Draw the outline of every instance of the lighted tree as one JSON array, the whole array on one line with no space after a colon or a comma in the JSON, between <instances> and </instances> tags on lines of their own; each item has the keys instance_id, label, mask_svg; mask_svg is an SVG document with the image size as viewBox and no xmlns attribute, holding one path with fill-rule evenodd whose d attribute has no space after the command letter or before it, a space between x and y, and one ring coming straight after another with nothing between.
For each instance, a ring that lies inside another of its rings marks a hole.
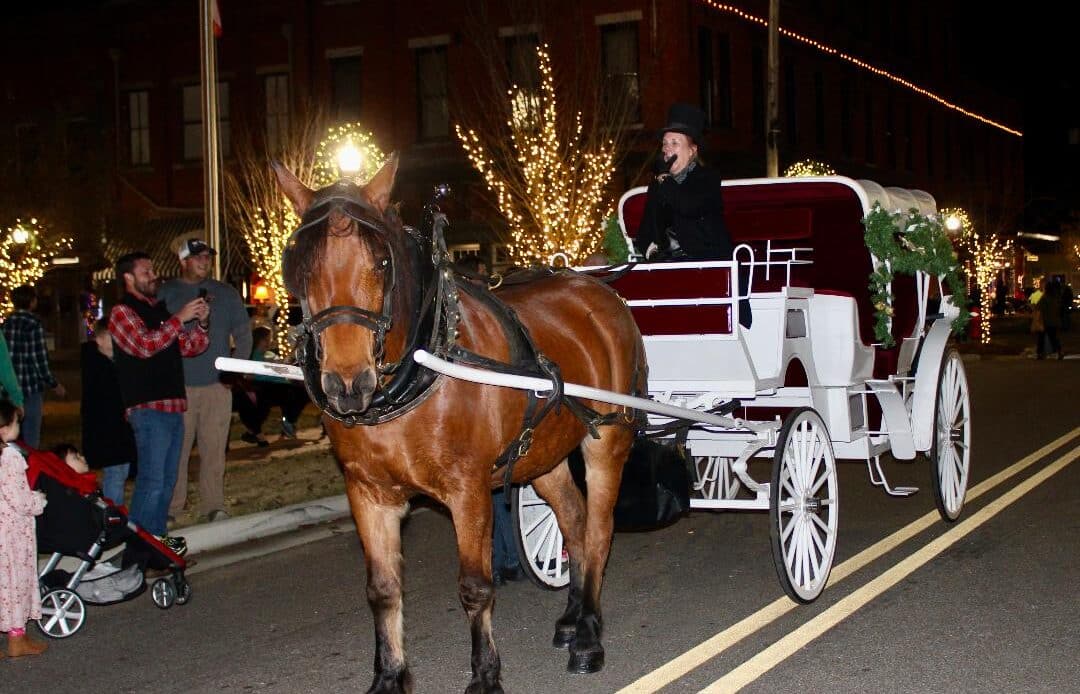
<instances>
[{"instance_id":1,"label":"lighted tree","mask_svg":"<svg viewBox=\"0 0 1080 694\"><path fill-rule=\"evenodd\" d=\"M33 285L42 278L51 265L54 258L59 257L73 248L72 239L52 232L35 217L27 221L17 219L14 225L8 226L0 243L0 297L6 314L13 309L10 297L12 289L25 284Z\"/></svg>"},{"instance_id":2,"label":"lighted tree","mask_svg":"<svg viewBox=\"0 0 1080 694\"><path fill-rule=\"evenodd\" d=\"M1002 240L997 234L980 235L974 226L965 210L958 208L942 208L940 214L947 229L955 235L958 255L965 267L969 283L969 293L973 293L972 289L977 288L980 299L980 342L987 345L991 340L991 324L990 319L997 278L1001 269L1007 266L1008 259L1012 251L1012 240Z\"/></svg>"},{"instance_id":3,"label":"lighted tree","mask_svg":"<svg viewBox=\"0 0 1080 694\"><path fill-rule=\"evenodd\" d=\"M473 125L455 123L455 131L473 167L479 172L508 228L510 259L517 264L549 263L558 254L564 254L571 263L582 261L601 247L605 220L612 212L615 195L610 190L613 172L624 150L621 138L628 115L627 107L596 95L586 102L595 107L591 118L585 119L582 110L570 110L571 116L561 113L556 78L546 43L535 49L540 80L536 90L510 85L497 109L488 108L486 114L498 114L488 121L472 118Z\"/></svg>"},{"instance_id":4,"label":"lighted tree","mask_svg":"<svg viewBox=\"0 0 1080 694\"><path fill-rule=\"evenodd\" d=\"M831 176L836 175L836 171L827 164L810 159L806 159L795 163L788 167L783 173L783 177L800 177Z\"/></svg>"},{"instance_id":5,"label":"lighted tree","mask_svg":"<svg viewBox=\"0 0 1080 694\"><path fill-rule=\"evenodd\" d=\"M249 139L235 146L236 165L227 172L225 179L226 209L230 226L241 231L249 249L252 266L270 290L269 300L280 308L275 317L277 345L281 355L292 352L288 340L288 295L282 275L282 255L289 238L301 223L291 205L281 192L269 164L271 160L278 160L310 187L319 188L345 177L363 183L378 169L385 157L373 144L371 136L354 123L326 129L323 117L297 118L297 125L289 131L279 151L267 152L261 144ZM336 156L348 146L352 147L345 160L340 162Z\"/></svg>"}]
</instances>

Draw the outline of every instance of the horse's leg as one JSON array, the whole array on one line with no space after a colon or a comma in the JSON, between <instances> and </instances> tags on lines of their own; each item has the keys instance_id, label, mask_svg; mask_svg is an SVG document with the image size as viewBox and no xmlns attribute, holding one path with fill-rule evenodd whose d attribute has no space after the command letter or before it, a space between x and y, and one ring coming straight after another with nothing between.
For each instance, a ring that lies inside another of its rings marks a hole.
<instances>
[{"instance_id":1,"label":"horse's leg","mask_svg":"<svg viewBox=\"0 0 1080 694\"><path fill-rule=\"evenodd\" d=\"M413 681L407 665L404 644L402 596L401 520L407 509L407 505L392 506L375 503L350 483L347 490L353 517L363 546L367 575L367 599L374 618L375 640L374 677L368 693L405 694L413 691Z\"/></svg>"},{"instance_id":2,"label":"horse's leg","mask_svg":"<svg viewBox=\"0 0 1080 694\"><path fill-rule=\"evenodd\" d=\"M465 694L501 694L503 690L500 681L501 664L494 641L491 620L494 602L494 593L492 579L492 534L493 518L492 496L486 484L466 489L453 498L446 501L454 522L459 554L459 598L469 621L472 647L471 654L472 677Z\"/></svg>"},{"instance_id":3,"label":"horse's leg","mask_svg":"<svg viewBox=\"0 0 1080 694\"><path fill-rule=\"evenodd\" d=\"M586 514L584 498L574 481L566 460L543 476L533 479L532 483L537 492L551 507L556 517L570 561L570 578L566 611L557 619L552 644L555 648L567 648L574 639L583 603L583 574L581 568L581 558L585 556L584 545L584 534Z\"/></svg>"},{"instance_id":4,"label":"horse's leg","mask_svg":"<svg viewBox=\"0 0 1080 694\"><path fill-rule=\"evenodd\" d=\"M585 550L582 561L583 601L574 639L569 646L570 656L567 667L570 672L586 674L599 671L604 666L604 650L600 641L603 624L600 601L604 570L609 556L614 525L613 510L617 499L622 469L631 447L633 434L629 429L622 427L605 427L600 439L585 438L581 446L586 465L587 511L585 534Z\"/></svg>"}]
</instances>

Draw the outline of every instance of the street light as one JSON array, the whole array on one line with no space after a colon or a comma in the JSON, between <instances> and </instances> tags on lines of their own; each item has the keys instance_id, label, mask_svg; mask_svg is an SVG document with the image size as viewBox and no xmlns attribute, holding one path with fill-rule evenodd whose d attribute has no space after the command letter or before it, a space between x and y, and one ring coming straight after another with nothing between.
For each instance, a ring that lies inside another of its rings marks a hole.
<instances>
[{"instance_id":1,"label":"street light","mask_svg":"<svg viewBox=\"0 0 1080 694\"><path fill-rule=\"evenodd\" d=\"M954 233L960 230L962 226L962 223L958 215L952 214L947 217L945 223L946 228L950 233Z\"/></svg>"},{"instance_id":2,"label":"street light","mask_svg":"<svg viewBox=\"0 0 1080 694\"><path fill-rule=\"evenodd\" d=\"M30 235L30 231L19 225L12 230L12 238L13 242L20 245L24 245L29 241Z\"/></svg>"},{"instance_id":3,"label":"street light","mask_svg":"<svg viewBox=\"0 0 1080 694\"><path fill-rule=\"evenodd\" d=\"M351 178L361 171L363 164L363 156L361 151L353 144L351 140L347 140L338 150L335 157L339 169L342 174Z\"/></svg>"}]
</instances>

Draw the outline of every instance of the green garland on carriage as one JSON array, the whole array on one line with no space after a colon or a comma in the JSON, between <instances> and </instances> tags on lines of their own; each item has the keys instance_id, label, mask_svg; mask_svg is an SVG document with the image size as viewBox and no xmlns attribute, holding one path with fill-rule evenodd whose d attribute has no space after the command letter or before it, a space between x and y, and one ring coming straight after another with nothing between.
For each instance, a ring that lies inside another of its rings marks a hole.
<instances>
[{"instance_id":1,"label":"green garland on carriage","mask_svg":"<svg viewBox=\"0 0 1080 694\"><path fill-rule=\"evenodd\" d=\"M866 246L877 260L877 267L870 273L869 286L875 311L875 339L887 348L896 344L889 330L893 309L889 302L891 283L896 273L913 275L919 271L941 278L952 292L952 301L961 311L952 324L953 332L960 335L970 319L965 282L960 272L960 265L954 248L939 219L923 215L913 208L905 215L902 211L889 212L877 202L863 220Z\"/></svg>"}]
</instances>

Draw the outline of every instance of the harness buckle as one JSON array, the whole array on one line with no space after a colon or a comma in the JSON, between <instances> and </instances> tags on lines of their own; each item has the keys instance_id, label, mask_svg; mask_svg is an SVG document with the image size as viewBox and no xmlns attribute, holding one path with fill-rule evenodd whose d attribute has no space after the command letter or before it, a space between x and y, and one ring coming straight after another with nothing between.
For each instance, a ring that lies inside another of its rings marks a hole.
<instances>
[{"instance_id":1,"label":"harness buckle","mask_svg":"<svg viewBox=\"0 0 1080 694\"><path fill-rule=\"evenodd\" d=\"M530 427L523 430L519 437L519 442L517 450L517 458L524 457L530 450L533 439L533 429Z\"/></svg>"}]
</instances>

